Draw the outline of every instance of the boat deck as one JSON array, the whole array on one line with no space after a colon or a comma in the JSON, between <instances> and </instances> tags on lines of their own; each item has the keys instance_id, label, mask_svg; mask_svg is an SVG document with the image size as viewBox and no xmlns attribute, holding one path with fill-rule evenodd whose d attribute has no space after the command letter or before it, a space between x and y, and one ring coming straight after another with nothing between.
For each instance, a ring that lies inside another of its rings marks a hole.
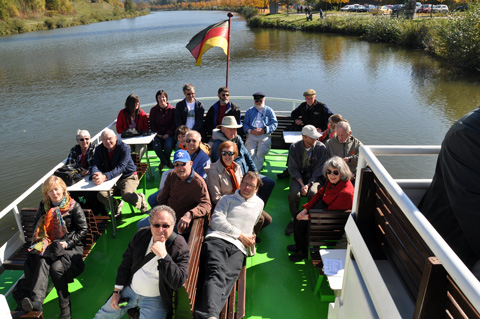
<instances>
[{"instance_id":1,"label":"boat deck","mask_svg":"<svg viewBox=\"0 0 480 319\"><path fill-rule=\"evenodd\" d=\"M282 172L285 166L287 150L272 150L266 159L262 173L276 180L275 188L265 209L273 218L273 223L259 234L262 240L257 247L257 254L247 260L246 318L327 318L328 302L320 299L326 299L312 293L319 273L308 262L293 263L289 261L286 246L293 243L293 236L284 236L284 230L290 218L287 201L289 179L277 180L276 174ZM116 238L113 238L111 224L99 239L86 260L86 270L68 287L71 293L73 317L77 319L93 318L98 309L103 305L111 293L114 284L118 266L129 241L137 230L136 222L145 216L139 213L132 214L128 205L124 205L121 218L117 219L118 231ZM56 290L52 289L45 300L44 309L45 318L52 319L58 317L58 304ZM156 191L160 180L158 161L153 151L150 151L153 180L147 182L147 196ZM21 276L23 272L7 270L0 275L0 293L5 294L9 287ZM320 293L325 297L333 294L327 285L322 285ZM17 306L11 295L8 299L11 310Z\"/></svg>"}]
</instances>

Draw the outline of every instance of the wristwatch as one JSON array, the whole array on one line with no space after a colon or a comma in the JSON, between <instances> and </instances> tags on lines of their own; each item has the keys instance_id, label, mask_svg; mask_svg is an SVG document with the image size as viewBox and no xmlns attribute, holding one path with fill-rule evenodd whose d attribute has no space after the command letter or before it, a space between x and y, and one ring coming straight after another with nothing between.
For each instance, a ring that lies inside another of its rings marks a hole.
<instances>
[{"instance_id":1,"label":"wristwatch","mask_svg":"<svg viewBox=\"0 0 480 319\"><path fill-rule=\"evenodd\" d=\"M120 291L115 290L111 293L114 294L120 294Z\"/></svg>"}]
</instances>

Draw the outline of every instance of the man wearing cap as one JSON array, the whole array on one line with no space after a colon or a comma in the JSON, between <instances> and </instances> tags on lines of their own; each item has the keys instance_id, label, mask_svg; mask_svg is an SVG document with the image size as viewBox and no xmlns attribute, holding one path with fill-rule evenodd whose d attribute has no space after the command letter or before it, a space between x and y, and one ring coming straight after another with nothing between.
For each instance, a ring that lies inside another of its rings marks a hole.
<instances>
[{"instance_id":1,"label":"man wearing cap","mask_svg":"<svg viewBox=\"0 0 480 319\"><path fill-rule=\"evenodd\" d=\"M207 136L211 136L213 129L222 123L224 116L234 116L238 124L242 123L241 122L241 111L239 107L234 103L229 101L229 89L226 87L220 87L218 90L218 96L219 100L214 104L210 107L205 118L204 122L204 126L205 132Z\"/></svg>"},{"instance_id":2,"label":"man wearing cap","mask_svg":"<svg viewBox=\"0 0 480 319\"><path fill-rule=\"evenodd\" d=\"M294 217L299 206L301 196L307 196L309 200L315 195L321 182L323 182L322 171L323 165L328 158L326 148L324 144L318 141L320 134L313 125L305 125L302 129L302 140L291 145L289 149L288 166L288 170L291 177L290 181L289 206L292 218L285 231L286 235L291 235L294 231Z\"/></svg>"},{"instance_id":3,"label":"man wearing cap","mask_svg":"<svg viewBox=\"0 0 480 319\"><path fill-rule=\"evenodd\" d=\"M250 108L246 111L243 123L243 129L247 136L245 146L249 152L258 170L262 169L265 156L269 151L271 147L271 135L275 130L278 124L275 114L272 108L265 105L265 94L261 92L257 92L253 94L254 100L254 106Z\"/></svg>"},{"instance_id":4,"label":"man wearing cap","mask_svg":"<svg viewBox=\"0 0 480 319\"><path fill-rule=\"evenodd\" d=\"M352 135L351 127L348 122L341 122L336 125L335 130L335 137L328 140L325 145L329 157L338 156L342 158L350 168L351 172L355 175L357 166L359 149L363 144L363 143Z\"/></svg>"},{"instance_id":5,"label":"man wearing cap","mask_svg":"<svg viewBox=\"0 0 480 319\"><path fill-rule=\"evenodd\" d=\"M291 117L295 123L295 130L301 130L302 127L306 125L312 125L320 132L327 130L329 116L334 115L325 104L320 102L316 100L316 92L312 89L308 89L302 94L305 98L305 102L301 103L296 109L291 112ZM285 178L289 176L288 170L287 170L277 175L280 178ZM287 165L288 167L288 160Z\"/></svg>"},{"instance_id":6,"label":"man wearing cap","mask_svg":"<svg viewBox=\"0 0 480 319\"><path fill-rule=\"evenodd\" d=\"M168 174L163 189L149 196L149 202L152 207L159 205L166 205L174 209L178 223L175 230L182 233L191 226L191 220L202 217L210 213L212 207L207 187L203 178L192 169L192 161L187 151L183 150L175 151L173 163L174 169ZM149 226L148 219L144 219L137 224L138 228ZM156 197L156 203L153 201Z\"/></svg>"},{"instance_id":7,"label":"man wearing cap","mask_svg":"<svg viewBox=\"0 0 480 319\"><path fill-rule=\"evenodd\" d=\"M238 152L238 156L233 160L239 165L242 170L242 175L245 176L245 173L249 171L257 172L257 168L242 140L237 134L237 129L243 126L237 124L236 119L232 116L225 116L222 121L222 124L218 128L213 130L212 139L212 147L211 158L213 163L219 159L219 145L225 141L231 141L237 144ZM266 206L269 197L275 185L275 181L267 176L263 176L262 179L263 185L258 192L258 196L263 200Z\"/></svg>"}]
</instances>

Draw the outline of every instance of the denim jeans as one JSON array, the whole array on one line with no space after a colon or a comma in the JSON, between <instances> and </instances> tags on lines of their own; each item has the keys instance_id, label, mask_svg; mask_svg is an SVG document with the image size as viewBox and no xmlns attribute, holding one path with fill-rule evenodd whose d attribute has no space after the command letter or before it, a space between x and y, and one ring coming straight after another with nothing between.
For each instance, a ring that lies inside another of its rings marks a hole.
<instances>
[{"instance_id":1,"label":"denim jeans","mask_svg":"<svg viewBox=\"0 0 480 319\"><path fill-rule=\"evenodd\" d=\"M157 319L165 318L167 314L167 310L160 295L157 297L145 297L137 294L127 285L121 292L121 298L129 298L128 304L117 310L115 310L110 306L111 296L104 306L99 310L94 319L119 319L126 313L129 308L140 307L140 319L159 318Z\"/></svg>"},{"instance_id":2,"label":"denim jeans","mask_svg":"<svg viewBox=\"0 0 480 319\"><path fill-rule=\"evenodd\" d=\"M155 152L159 158L161 162L161 164L166 165L170 162L170 156L172 151L174 147L175 141L173 136L169 136L167 139L163 139L157 136L156 136L154 140L153 141L153 147Z\"/></svg>"}]
</instances>

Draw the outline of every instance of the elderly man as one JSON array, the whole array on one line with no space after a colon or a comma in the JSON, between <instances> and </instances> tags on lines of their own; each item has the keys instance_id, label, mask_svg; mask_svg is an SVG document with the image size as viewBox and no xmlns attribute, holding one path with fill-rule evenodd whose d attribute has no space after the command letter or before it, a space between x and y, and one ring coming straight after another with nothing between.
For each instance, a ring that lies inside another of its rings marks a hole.
<instances>
[{"instance_id":1,"label":"elderly man","mask_svg":"<svg viewBox=\"0 0 480 319\"><path fill-rule=\"evenodd\" d=\"M135 193L139 183L137 173L137 169L131 157L130 151L130 147L122 141L117 140L116 134L110 129L106 129L101 133L102 144L96 147L94 158L94 164L92 167L92 174L91 179L97 186L106 181L116 177L122 175L113 188L113 194L119 194L123 200L145 213L148 209L148 207L143 193ZM107 191L100 191L97 196L100 202L109 207L109 196ZM121 207L121 203L116 203L117 213L120 213Z\"/></svg>"},{"instance_id":2,"label":"elderly man","mask_svg":"<svg viewBox=\"0 0 480 319\"><path fill-rule=\"evenodd\" d=\"M329 117L334 114L330 110L325 104L320 102L316 100L316 92L312 89L307 89L303 94L305 101L299 105L296 109L291 112L291 117L295 123L295 130L301 130L302 127L306 125L312 125L320 132L325 131L328 126L328 121ZM277 175L279 179L280 178L285 178L290 175L287 169L285 171ZM288 168L288 160L287 162L287 166Z\"/></svg>"},{"instance_id":3,"label":"elderly man","mask_svg":"<svg viewBox=\"0 0 480 319\"><path fill-rule=\"evenodd\" d=\"M285 231L286 235L292 235L294 231L294 218L299 206L301 196L307 196L309 200L315 195L321 182L323 182L322 171L323 165L328 158L327 152L324 144L318 141L320 134L313 125L305 125L302 130L302 139L289 147L288 168L291 178L290 180L289 205L292 218Z\"/></svg>"},{"instance_id":4,"label":"elderly man","mask_svg":"<svg viewBox=\"0 0 480 319\"><path fill-rule=\"evenodd\" d=\"M201 136L199 132L193 130L186 133L186 147L191 159L193 163L193 170L203 178L206 179L207 175L204 169L205 167L210 165L211 161L209 156L201 147L202 142L201 141Z\"/></svg>"},{"instance_id":5,"label":"elderly man","mask_svg":"<svg viewBox=\"0 0 480 319\"><path fill-rule=\"evenodd\" d=\"M261 215L264 204L262 200L255 195L261 183L259 175L253 172L247 172L243 178L239 189L232 195L225 195L219 201L212 215L212 219L203 244L201 256L201 269L203 282L199 283L199 292L197 296L194 315L195 319L212 318L219 318L220 313L241 270L245 259L248 254L247 249L255 245L255 235L253 235L253 227Z\"/></svg>"},{"instance_id":6,"label":"elderly man","mask_svg":"<svg viewBox=\"0 0 480 319\"><path fill-rule=\"evenodd\" d=\"M175 210L178 222L175 229L180 233L184 233L188 238L188 230L191 225L191 221L195 218L199 218L209 214L212 208L207 186L203 178L192 169L193 164L187 151L183 150L175 151L173 163L174 169L167 176L164 186L161 191L150 195L149 200L151 206L162 205L167 205L171 207ZM138 227L148 226L148 219L143 219L138 223ZM153 201L156 197L156 202Z\"/></svg>"},{"instance_id":7,"label":"elderly man","mask_svg":"<svg viewBox=\"0 0 480 319\"><path fill-rule=\"evenodd\" d=\"M103 307L96 314L95 319L120 318L131 308L140 307L140 318L166 318L168 314L172 312L172 298L174 291L180 288L186 280L188 275L189 255L189 248L184 238L172 232L176 221L173 209L167 206L157 206L150 211L149 218L151 227L139 229L130 242L119 267L112 295ZM128 303L124 306L118 305L123 299Z\"/></svg>"},{"instance_id":8,"label":"elderly man","mask_svg":"<svg viewBox=\"0 0 480 319\"><path fill-rule=\"evenodd\" d=\"M253 94L254 102L254 106L250 108L246 111L243 123L243 129L247 136L245 146L249 152L258 170L262 169L265 157L268 153L271 147L271 135L277 127L278 123L273 109L265 105L265 94L261 92L257 92Z\"/></svg>"},{"instance_id":9,"label":"elderly man","mask_svg":"<svg viewBox=\"0 0 480 319\"><path fill-rule=\"evenodd\" d=\"M229 101L229 89L226 87L220 87L218 90L218 95L219 101L218 101L210 107L205 118L204 125L205 132L207 136L211 136L213 129L222 123L224 116L234 116L238 124L242 123L241 122L241 111L239 107L234 103Z\"/></svg>"},{"instance_id":10,"label":"elderly man","mask_svg":"<svg viewBox=\"0 0 480 319\"><path fill-rule=\"evenodd\" d=\"M186 98L176 104L175 113L175 123L177 128L182 125L186 125L190 130L195 130L199 132L203 137L204 133L203 123L204 117L204 108L203 104L199 101L195 99L195 87L191 84L185 84L183 87L183 92Z\"/></svg>"},{"instance_id":11,"label":"elderly man","mask_svg":"<svg viewBox=\"0 0 480 319\"><path fill-rule=\"evenodd\" d=\"M358 159L359 148L364 144L352 135L351 127L349 123L344 121L337 124L335 128L335 138L329 139L326 143L326 147L329 157L338 156L344 159L351 171L355 176L356 170Z\"/></svg>"},{"instance_id":12,"label":"elderly man","mask_svg":"<svg viewBox=\"0 0 480 319\"><path fill-rule=\"evenodd\" d=\"M243 126L237 124L237 123L233 116L225 116L219 129L214 129L212 136L212 143L213 141L211 156L213 162L217 161L219 158L218 150L221 143L225 141L231 141L237 144L238 151L238 156L233 160L241 166L243 176L249 171L257 172L257 168L243 142L241 138L237 134L237 129ZM275 181L267 176L263 176L262 179L263 186L259 189L258 195L264 202L266 204L275 185Z\"/></svg>"}]
</instances>

